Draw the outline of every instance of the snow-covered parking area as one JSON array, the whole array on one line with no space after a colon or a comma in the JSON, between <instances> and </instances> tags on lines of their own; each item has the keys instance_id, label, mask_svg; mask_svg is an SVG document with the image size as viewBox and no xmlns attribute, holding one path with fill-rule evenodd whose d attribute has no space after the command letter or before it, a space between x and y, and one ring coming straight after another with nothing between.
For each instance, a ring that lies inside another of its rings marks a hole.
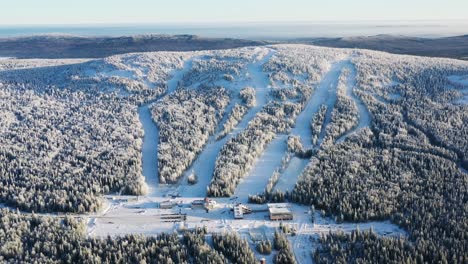
<instances>
[{"instance_id":1,"label":"snow-covered parking area","mask_svg":"<svg viewBox=\"0 0 468 264\"><path fill-rule=\"evenodd\" d=\"M280 223L287 224L295 228L298 234L312 235L317 234L324 234L328 232L341 230L349 233L359 227L361 230L373 228L375 232L381 235L406 236L406 232L388 221L360 223L336 223L333 219L321 217L319 213L315 213L315 223L311 221L310 211L308 207L292 204L291 208L294 216L293 220L283 222L270 220L267 205L246 205L255 212L245 215L244 219L234 219L232 208L238 203L236 199L230 198L223 198L213 199L217 204L209 211L201 207L193 207L192 202L196 200L202 200L202 197L187 198L151 197L141 197L137 200L130 200L134 197L108 196L109 208L100 214L90 216L89 235L101 237L109 235L114 236L128 234L137 234L154 235L164 232L176 232L192 228L206 226L210 232L237 231L241 233L246 232L253 228L267 227L272 235L274 228L279 227ZM173 208L161 209L160 204L166 202L173 202ZM186 215L186 221L174 220L178 217Z\"/></svg>"}]
</instances>

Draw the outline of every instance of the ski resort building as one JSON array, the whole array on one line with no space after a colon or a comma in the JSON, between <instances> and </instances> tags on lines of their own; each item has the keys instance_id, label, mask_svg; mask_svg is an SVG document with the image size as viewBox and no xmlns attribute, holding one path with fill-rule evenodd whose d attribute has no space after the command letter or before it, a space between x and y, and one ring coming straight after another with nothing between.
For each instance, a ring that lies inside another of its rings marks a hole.
<instances>
[{"instance_id":1,"label":"ski resort building","mask_svg":"<svg viewBox=\"0 0 468 264\"><path fill-rule=\"evenodd\" d=\"M244 214L248 214L252 213L252 210L248 207L245 205L238 203L240 204L235 205L234 210L234 218L237 219L242 219L244 218Z\"/></svg>"},{"instance_id":2,"label":"ski resort building","mask_svg":"<svg viewBox=\"0 0 468 264\"><path fill-rule=\"evenodd\" d=\"M164 201L160 203L159 204L159 208L162 209L171 209L176 205L173 202L169 201Z\"/></svg>"},{"instance_id":3,"label":"ski resort building","mask_svg":"<svg viewBox=\"0 0 468 264\"><path fill-rule=\"evenodd\" d=\"M288 203L271 203L273 204L268 204L269 213L270 217L270 220L276 221L287 220L293 220L293 213L291 207Z\"/></svg>"},{"instance_id":4,"label":"ski resort building","mask_svg":"<svg viewBox=\"0 0 468 264\"><path fill-rule=\"evenodd\" d=\"M241 206L235 206L234 209L234 218L237 219L243 219L243 211Z\"/></svg>"}]
</instances>

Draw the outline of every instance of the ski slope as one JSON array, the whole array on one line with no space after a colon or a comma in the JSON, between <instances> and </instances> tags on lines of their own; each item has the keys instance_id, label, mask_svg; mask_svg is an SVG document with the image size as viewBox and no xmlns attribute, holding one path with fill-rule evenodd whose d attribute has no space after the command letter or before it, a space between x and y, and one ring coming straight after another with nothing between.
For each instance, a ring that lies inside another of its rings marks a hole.
<instances>
[{"instance_id":1,"label":"ski slope","mask_svg":"<svg viewBox=\"0 0 468 264\"><path fill-rule=\"evenodd\" d=\"M347 79L346 88L346 95L353 100L358 109L358 124L354 128L347 132L336 141L336 143L343 142L346 138L355 133L361 129L370 126L371 116L367 108L361 98L355 94L353 90L356 86L356 70L354 66L349 61L346 65L346 68L348 68L350 73ZM398 97L393 97L394 100L398 99Z\"/></svg>"},{"instance_id":2,"label":"ski slope","mask_svg":"<svg viewBox=\"0 0 468 264\"><path fill-rule=\"evenodd\" d=\"M287 135L277 135L268 145L260 157L255 161L254 165L250 171L241 181L237 187L233 196L237 197L236 201L243 203L248 203L248 196L262 193L270 178L274 171L281 166L283 156L287 149L286 139L287 141Z\"/></svg>"},{"instance_id":3,"label":"ski slope","mask_svg":"<svg viewBox=\"0 0 468 264\"><path fill-rule=\"evenodd\" d=\"M144 135L142 147L142 173L145 179L146 184L148 188L148 195L153 196L158 195L159 178L158 175L158 162L157 157L159 142L159 130L151 115L151 105L158 102L155 100L138 107L138 113L139 119L144 131ZM167 90L166 94L171 94L177 89L178 85L185 73L190 70L194 58L191 58L185 62L183 68L180 70L173 70L172 77L167 83Z\"/></svg>"},{"instance_id":4,"label":"ski slope","mask_svg":"<svg viewBox=\"0 0 468 264\"><path fill-rule=\"evenodd\" d=\"M304 149L308 149L320 146L320 143L323 139L325 135L326 127L330 121L330 117L326 118L324 123L322 126L322 131L316 146L312 146L312 129L310 124L313 117L319 110L321 105L324 104L327 106L327 115L330 115L336 100L336 91L340 74L349 61L345 60L334 63L329 70L324 76L312 94L303 111L297 116L295 125L290 134L299 136L304 147ZM299 177L309 162L309 160L296 157L292 157L285 170L279 179L274 189L285 192L293 189Z\"/></svg>"},{"instance_id":5,"label":"ski slope","mask_svg":"<svg viewBox=\"0 0 468 264\"><path fill-rule=\"evenodd\" d=\"M332 109L336 100L336 90L338 83L338 79L347 62L345 61L339 61L341 62L334 63L322 79L320 83L313 92L303 111L298 116L296 120L295 127L291 130L291 135L296 135L300 136L303 145L305 149L313 148L311 139L312 131L310 123L314 115L318 112L321 105L323 104L327 105L327 109ZM327 123L325 122L322 127L322 130L325 130Z\"/></svg>"},{"instance_id":6,"label":"ski slope","mask_svg":"<svg viewBox=\"0 0 468 264\"><path fill-rule=\"evenodd\" d=\"M239 133L244 130L259 111L261 111L268 101L268 78L262 69L263 65L274 55L275 51L269 48L268 51L265 55L261 55L265 52L259 52L262 57L258 57L254 58L252 63L247 67L247 76L249 81L236 85L236 89L230 89L233 90L237 90L243 86L250 86L254 88L256 92L255 96L256 100L256 105L249 109L248 111L234 129L224 137L218 140L215 140L215 135L211 136L207 144L190 167L184 174L184 176L178 186L175 186L174 191L185 197L201 197L206 195L206 189L210 182L211 181L214 170L216 159L222 147L230 138L234 137ZM198 182L193 185L188 185L186 179L193 171L198 177Z\"/></svg>"}]
</instances>

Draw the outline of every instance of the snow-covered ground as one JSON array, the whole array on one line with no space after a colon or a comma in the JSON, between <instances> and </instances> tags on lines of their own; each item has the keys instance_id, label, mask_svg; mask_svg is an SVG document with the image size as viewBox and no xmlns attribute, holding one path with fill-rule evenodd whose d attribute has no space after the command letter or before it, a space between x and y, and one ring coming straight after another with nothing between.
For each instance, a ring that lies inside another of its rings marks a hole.
<instances>
[{"instance_id":1,"label":"snow-covered ground","mask_svg":"<svg viewBox=\"0 0 468 264\"><path fill-rule=\"evenodd\" d=\"M454 83L459 84L464 86L468 86L468 75L450 75L452 76L448 76L448 80Z\"/></svg>"},{"instance_id":2,"label":"snow-covered ground","mask_svg":"<svg viewBox=\"0 0 468 264\"><path fill-rule=\"evenodd\" d=\"M187 74L190 70L192 68L193 62L197 57L192 57L190 58L184 62L184 67L180 70L176 70L171 73L172 77L167 83L167 94L171 94L172 93L177 89L185 74Z\"/></svg>"},{"instance_id":3,"label":"snow-covered ground","mask_svg":"<svg viewBox=\"0 0 468 264\"><path fill-rule=\"evenodd\" d=\"M105 212L89 216L93 223L91 236L98 236L136 234L156 235L162 232L172 232L180 229L206 226L210 232L234 231L247 232L254 228L265 228L271 235L281 222L269 220L267 209L267 205L247 205L256 212L246 215L244 219L237 220L233 219L233 213L230 209L238 202L234 199L226 198L213 199L218 202L216 207L208 212L203 208L195 209L190 206L192 201L199 198L176 198L171 200L176 205L171 209L163 209L157 208L160 202L170 199L163 197L142 197L134 201L124 201L130 197L116 197ZM308 207L299 205L291 205L294 216L294 220L282 222L295 228L299 234L309 235L320 234L341 230L345 232L350 232L358 228L362 230L372 228L378 235L406 236L406 232L388 221L375 221L363 223L336 223L333 219L321 217L319 213L315 213L315 223L311 223L311 216ZM169 215L177 215L185 213L188 219L184 222L174 222L163 218Z\"/></svg>"},{"instance_id":4,"label":"snow-covered ground","mask_svg":"<svg viewBox=\"0 0 468 264\"><path fill-rule=\"evenodd\" d=\"M157 152L159 140L159 131L155 123L152 118L150 109L148 104L138 107L138 112L139 118L144 130L144 135L142 147L142 173L145 178L145 181L148 187L148 195L155 195L154 191L159 182L158 171Z\"/></svg>"},{"instance_id":5,"label":"snow-covered ground","mask_svg":"<svg viewBox=\"0 0 468 264\"><path fill-rule=\"evenodd\" d=\"M212 178L216 160L221 149L228 141L247 128L251 120L273 99L268 95L271 90L270 79L274 84L274 78L264 71L264 66L276 53L281 54L281 49L273 47L244 48L242 60L230 55L235 50L218 53L209 51L203 52L191 52L167 55L167 64L158 62L151 65L163 65L160 72L150 67L151 60L144 65L139 64L138 56L152 56L147 54L127 55L126 60L116 60L116 65L121 65L121 68L106 64L100 68L90 67L86 75L108 79L119 78L130 80L143 91L153 86L167 84L166 95L172 93L180 87L184 89L196 89L206 84L210 86L221 86L230 92L231 100L214 134L210 136L205 146L177 184L165 185L159 184L157 159L159 139L159 130L151 115L151 106L158 103L159 98L144 98L145 104L138 107L138 115L144 131L142 146L142 169L149 191L145 197L130 197L115 196L116 199L108 199L104 210L100 213L76 216L88 218L88 231L90 236L103 237L107 235L139 234L154 235L164 232L176 232L183 229L206 226L210 232L235 231L248 238L254 230L261 230L270 240L274 231L280 223L269 220L265 205L248 204L248 195L262 193L274 171L280 168L287 151L286 142L288 135L278 134L268 145L247 174L238 185L232 198L216 198L217 207L208 212L204 209L192 209L190 205L193 200L205 199L206 189ZM372 117L356 89L356 70L351 57L346 58L342 55L340 61L330 64L328 70L317 84L303 111L296 117L295 124L289 135L298 135L305 149L318 149L326 136L326 132L337 97L337 90L340 76L344 70L349 70L345 87L346 95L356 104L359 116L357 125L338 138L337 143L343 142L347 137L370 125ZM376 233L383 236L406 236L406 232L388 221L361 223L336 223L333 219L321 217L317 212L315 223L311 223L311 216L308 207L293 204L294 221L284 221L295 228L297 235L289 238L299 263L310 263L314 242L309 238L337 231L350 232L358 228L363 230L373 228ZM224 137L217 140L216 135L229 115L236 102L240 104L239 91L246 86L254 87L256 105L250 108L235 127ZM287 163L274 189L285 192L292 191L301 174L309 164L310 160L293 156ZM323 104L328 107L317 143L312 145L312 130L309 123ZM447 78L464 96L455 103L468 104L468 75L458 76L453 75ZM393 92L397 89L377 90L381 96L368 89L366 93L373 96L381 103L388 104L401 99L403 95ZM240 220L233 220L232 206L240 202L257 211ZM311 84L306 77L287 73L288 77L302 84ZM223 74L234 65L239 66L229 78L216 78L218 73ZM164 201L170 201L176 203L173 209L159 209L158 204ZM221 66L202 68L205 59L219 62ZM187 177L194 172L198 177L198 182L192 186L187 183ZM168 218L187 215L187 221L175 222ZM11 114L4 119L5 124L11 123L14 118ZM128 90L127 93L136 95L137 90ZM393 81L386 88L399 84ZM322 65L328 65L329 59L325 59ZM170 194L177 194L178 198L172 199ZM196 80L191 82L192 73ZM283 85L279 80L277 86ZM272 254L266 258L271 260ZM51 152L52 159L55 152Z\"/></svg>"},{"instance_id":6,"label":"snow-covered ground","mask_svg":"<svg viewBox=\"0 0 468 264\"><path fill-rule=\"evenodd\" d=\"M462 93L462 97L454 101L455 104L466 105L468 105L468 89L460 91Z\"/></svg>"},{"instance_id":7,"label":"snow-covered ground","mask_svg":"<svg viewBox=\"0 0 468 264\"><path fill-rule=\"evenodd\" d=\"M354 100L359 112L359 122L355 127L337 140L337 142L341 142L353 133L361 129L370 125L371 117L369 112L360 97L356 96L353 90L356 84L356 70L353 64L348 59L334 64L318 86L305 108L301 113L296 120L296 124L291 133L293 135L299 135L305 148L312 148L311 135L312 133L310 125L312 118L318 111L321 105L324 104L327 106L327 112L317 144L317 147L319 147L325 135L326 128L331 118L330 116L336 100L336 91L340 74L345 69L349 69L350 74L347 76L346 85L346 95ZM293 157L285 170L282 174L275 187L275 190L280 190L284 192L292 190L302 172L306 167L309 161L297 157Z\"/></svg>"},{"instance_id":8,"label":"snow-covered ground","mask_svg":"<svg viewBox=\"0 0 468 264\"><path fill-rule=\"evenodd\" d=\"M356 85L356 70L354 66L350 62L345 65L349 70L350 74L347 78L346 87L346 95L353 100L358 109L359 120L357 125L352 129L348 131L335 142L339 143L342 142L348 137L352 134L363 128L370 126L371 116L367 108L361 98L354 93L354 89ZM390 97L394 100L398 100L401 96L398 94L392 94Z\"/></svg>"},{"instance_id":9,"label":"snow-covered ground","mask_svg":"<svg viewBox=\"0 0 468 264\"><path fill-rule=\"evenodd\" d=\"M138 112L139 118L144 130L144 136L142 148L142 173L145 178L146 183L148 187L148 195L153 196L158 195L159 178L158 175L158 164L157 157L159 141L159 131L157 126L152 118L150 107L154 102L150 102L139 107ZM167 83L167 94L174 92L177 88L180 81L186 72L188 72L192 64L193 58L191 58L184 63L184 67L180 70L174 70L172 73L172 77ZM122 77L128 77L124 72Z\"/></svg>"},{"instance_id":10,"label":"snow-covered ground","mask_svg":"<svg viewBox=\"0 0 468 264\"><path fill-rule=\"evenodd\" d=\"M234 83L232 89L237 89L247 84L256 90L256 106L251 108L235 128L225 137L217 141L213 135L204 149L190 168L186 172L186 176L194 171L198 177L198 183L194 185L187 185L185 176L179 184L170 186L157 186L157 128L152 119L147 104L139 107L139 115L145 131L145 137L143 145L143 173L150 188L150 196L142 197L137 201L114 200L103 213L89 216L89 235L96 236L135 234L155 235L164 232L172 232L187 228L206 226L210 232L235 231L247 237L251 231L258 228L271 235L280 223L269 220L265 205L248 205L255 210L259 210L241 220L233 220L231 209L236 202L246 203L249 194L262 192L274 170L280 167L282 159L286 151L286 135L279 135L270 143L249 173L239 185L233 199L225 198L214 199L218 204L216 208L208 212L203 209L193 209L189 206L193 200L205 198L206 189L211 179L217 155L227 140L246 128L249 122L263 107L268 101L268 76L262 71L262 67L275 52L271 49L252 62L247 68L248 83ZM294 220L286 222L297 229L297 236L290 238L299 263L309 263L311 248L308 242L311 236L339 230L349 232L357 228L366 229L372 227L380 235L405 235L405 232L389 222L349 223L337 224L332 219L324 218L317 214L315 225L310 222L311 217L307 207L293 204ZM336 97L336 90L338 79L343 68L349 66L349 61L342 61L334 64L318 86L302 113L297 118L296 125L290 134L299 135L306 149L312 147L310 121L321 105L326 104L332 110ZM293 157L275 188L284 191L292 189L299 176L307 165L308 160ZM178 71L168 83L168 93L173 92L191 63L186 61L183 69ZM159 209L158 204L169 199L166 195L175 192L179 193L182 197L170 200L178 204L173 209ZM185 222L177 222L163 218L181 214L188 216ZM355 72L353 72L348 80L348 95L353 97L352 90ZM361 117L358 127L362 127L369 122Z\"/></svg>"},{"instance_id":11,"label":"snow-covered ground","mask_svg":"<svg viewBox=\"0 0 468 264\"><path fill-rule=\"evenodd\" d=\"M461 89L456 89L461 93L462 97L454 101L455 104L464 105L468 105L468 75L452 75L447 77L449 81L457 85L460 85L464 87Z\"/></svg>"},{"instance_id":12,"label":"snow-covered ground","mask_svg":"<svg viewBox=\"0 0 468 264\"><path fill-rule=\"evenodd\" d=\"M284 192L288 191L292 191L295 185L297 180L306 167L309 162L309 159L303 159L293 156L295 157L292 157L286 168L280 177L277 183L273 189L278 190Z\"/></svg>"},{"instance_id":13,"label":"snow-covered ground","mask_svg":"<svg viewBox=\"0 0 468 264\"><path fill-rule=\"evenodd\" d=\"M250 195L263 193L265 187L274 171L281 166L282 159L287 150L286 139L287 141L287 135L278 135L266 148L260 157L247 175L242 180L237 187L233 196L237 197L237 201L243 203L247 203L249 194Z\"/></svg>"}]
</instances>

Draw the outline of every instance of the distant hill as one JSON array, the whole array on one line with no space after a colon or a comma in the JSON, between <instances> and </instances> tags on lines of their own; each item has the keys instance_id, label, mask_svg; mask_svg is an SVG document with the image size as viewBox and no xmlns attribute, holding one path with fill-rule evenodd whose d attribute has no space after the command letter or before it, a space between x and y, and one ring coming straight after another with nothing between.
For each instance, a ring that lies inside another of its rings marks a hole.
<instances>
[{"instance_id":1,"label":"distant hill","mask_svg":"<svg viewBox=\"0 0 468 264\"><path fill-rule=\"evenodd\" d=\"M404 54L435 57L444 57L468 60L468 35L439 38L427 38L413 37L382 35L376 35L378 36L360 37L328 38L321 38L309 39L307 38L294 40L293 42L311 44L328 47L351 48L358 48L384 51L397 54Z\"/></svg>"},{"instance_id":2,"label":"distant hill","mask_svg":"<svg viewBox=\"0 0 468 264\"><path fill-rule=\"evenodd\" d=\"M206 38L193 35L146 35L115 37L86 37L66 35L43 35L36 36L9 38L0 38L0 57L35 58L47 58L51 59L62 58L100 58L120 54L135 52L166 51L185 51L212 50L264 45L278 43L293 43L310 44L319 46L345 48L357 48L384 51L397 54L404 54L435 57L444 57L468 60L468 35L452 37L436 38L427 38L385 35L335 38L309 38L293 39L285 41L262 41L226 38Z\"/></svg>"},{"instance_id":3,"label":"distant hill","mask_svg":"<svg viewBox=\"0 0 468 264\"><path fill-rule=\"evenodd\" d=\"M235 48L247 46L255 46L267 44L266 42L226 38L204 38L192 35L145 35L125 37L85 37L61 35L45 35L41 36L37 36L10 38L0 38L0 57L35 58L100 58L118 54L134 52L165 51L185 51L208 50Z\"/></svg>"}]
</instances>

